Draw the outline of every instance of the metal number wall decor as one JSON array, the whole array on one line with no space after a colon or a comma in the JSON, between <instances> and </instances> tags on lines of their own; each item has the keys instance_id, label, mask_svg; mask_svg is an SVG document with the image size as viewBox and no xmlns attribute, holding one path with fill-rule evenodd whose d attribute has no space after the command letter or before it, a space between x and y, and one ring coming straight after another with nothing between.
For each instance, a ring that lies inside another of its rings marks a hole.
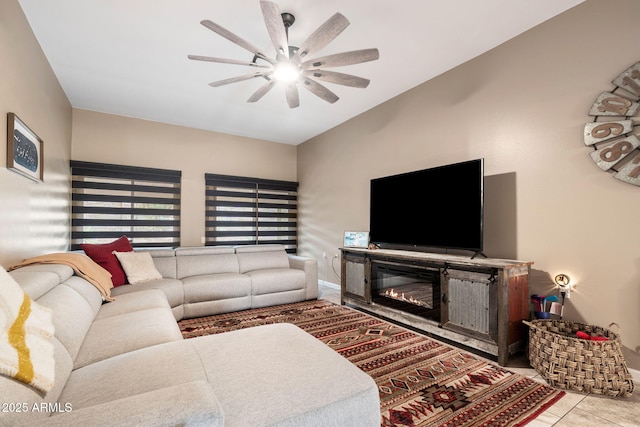
<instances>
[{"instance_id":1,"label":"metal number wall decor","mask_svg":"<svg viewBox=\"0 0 640 427\"><path fill-rule=\"evenodd\" d=\"M593 148L590 156L597 166L606 171L613 172L616 179L635 185L640 187L640 140L634 133L634 128L639 124L632 119L640 112L640 61L626 70L611 82L616 86L612 92L603 92L597 97L588 114L594 118L593 122L587 123L584 129L584 144Z\"/></svg>"}]
</instances>

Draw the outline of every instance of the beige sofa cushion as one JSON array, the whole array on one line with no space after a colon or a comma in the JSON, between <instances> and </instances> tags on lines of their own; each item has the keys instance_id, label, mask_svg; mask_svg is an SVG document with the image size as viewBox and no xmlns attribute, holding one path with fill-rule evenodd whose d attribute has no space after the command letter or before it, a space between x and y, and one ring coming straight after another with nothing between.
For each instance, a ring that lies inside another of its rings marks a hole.
<instances>
[{"instance_id":1,"label":"beige sofa cushion","mask_svg":"<svg viewBox=\"0 0 640 427\"><path fill-rule=\"evenodd\" d=\"M48 264L35 264L14 270L9 273L20 285L25 292L34 300L36 300L50 290L60 283L64 283L68 279L73 276L74 272L72 268L64 265Z\"/></svg>"},{"instance_id":2,"label":"beige sofa cushion","mask_svg":"<svg viewBox=\"0 0 640 427\"><path fill-rule=\"evenodd\" d=\"M204 275L188 277L182 279L184 287L185 298L185 303L190 303L206 301L212 301L230 298L237 298L251 295L251 278L245 275L234 273L219 273L221 274Z\"/></svg>"},{"instance_id":3,"label":"beige sofa cushion","mask_svg":"<svg viewBox=\"0 0 640 427\"><path fill-rule=\"evenodd\" d=\"M240 272L245 273L249 271L276 268L289 268L290 265L287 254L283 245L260 245L256 246L246 246L248 247L239 246L235 248L239 264Z\"/></svg>"},{"instance_id":4,"label":"beige sofa cushion","mask_svg":"<svg viewBox=\"0 0 640 427\"><path fill-rule=\"evenodd\" d=\"M215 395L206 381L195 381L188 383L178 384L97 405L74 410L66 413L56 413L46 421L46 427L86 426L97 427L129 426L133 427L162 425L167 426L191 426L222 427L224 423L224 415Z\"/></svg>"},{"instance_id":5,"label":"beige sofa cushion","mask_svg":"<svg viewBox=\"0 0 640 427\"><path fill-rule=\"evenodd\" d=\"M103 404L119 399L125 399L142 393L146 393L176 385L189 383L202 380L206 378L202 365L201 359L188 340L182 340L163 344L158 346L148 347L122 354L76 369L68 380L59 400L65 402L71 403L75 411L86 407ZM111 411L117 411L117 407L111 407ZM138 408L141 412L146 409Z\"/></svg>"},{"instance_id":6,"label":"beige sofa cushion","mask_svg":"<svg viewBox=\"0 0 640 427\"><path fill-rule=\"evenodd\" d=\"M117 299L120 295L152 289L158 289L164 292L169 303L172 308L182 305L184 300L184 288L182 283L179 279L163 278L163 279L151 281L133 285L125 285L114 288L111 295Z\"/></svg>"},{"instance_id":7,"label":"beige sofa cushion","mask_svg":"<svg viewBox=\"0 0 640 427\"><path fill-rule=\"evenodd\" d=\"M155 266L164 278L170 278L177 279L175 249L141 249L135 251L140 252L147 252L151 255L154 262Z\"/></svg>"},{"instance_id":8,"label":"beige sofa cushion","mask_svg":"<svg viewBox=\"0 0 640 427\"><path fill-rule=\"evenodd\" d=\"M162 291L158 289L149 289L120 295L116 299L116 300L107 304L103 304L95 319L97 320L138 311L154 308L167 308L168 304L166 294Z\"/></svg>"},{"instance_id":9,"label":"beige sofa cushion","mask_svg":"<svg viewBox=\"0 0 640 427\"><path fill-rule=\"evenodd\" d=\"M55 335L64 346L73 360L76 358L83 341L92 323L95 316L95 312L92 307L83 296L71 287L65 284L60 284L37 300L38 303L53 310L53 321L55 329ZM91 286L88 282L86 286Z\"/></svg>"},{"instance_id":10,"label":"beige sofa cushion","mask_svg":"<svg viewBox=\"0 0 640 427\"><path fill-rule=\"evenodd\" d=\"M169 306L162 308L154 308L127 313L95 320L87 333L74 364L75 369L125 353L163 343L183 340L181 333Z\"/></svg>"},{"instance_id":11,"label":"beige sofa cushion","mask_svg":"<svg viewBox=\"0 0 640 427\"><path fill-rule=\"evenodd\" d=\"M259 295L253 295L251 301L251 308L257 308L274 306L275 305L288 304L296 302L303 301L305 297L306 291L302 289L298 290L289 291Z\"/></svg>"},{"instance_id":12,"label":"beige sofa cushion","mask_svg":"<svg viewBox=\"0 0 640 427\"><path fill-rule=\"evenodd\" d=\"M306 286L306 278L305 273L301 270L285 268L273 268L275 269L257 270L248 272L245 274L251 278L252 295L258 295L304 289Z\"/></svg>"},{"instance_id":13,"label":"beige sofa cushion","mask_svg":"<svg viewBox=\"0 0 640 427\"><path fill-rule=\"evenodd\" d=\"M239 273L238 261L236 256L232 247L221 246L219 247L210 247L180 248L176 249L177 277L181 279L187 277L212 274L233 273Z\"/></svg>"},{"instance_id":14,"label":"beige sofa cushion","mask_svg":"<svg viewBox=\"0 0 640 427\"><path fill-rule=\"evenodd\" d=\"M253 297L249 296L244 297L228 298L212 301L205 301L194 303L189 303L184 305L184 314L183 319L207 316L244 310L252 308Z\"/></svg>"}]
</instances>

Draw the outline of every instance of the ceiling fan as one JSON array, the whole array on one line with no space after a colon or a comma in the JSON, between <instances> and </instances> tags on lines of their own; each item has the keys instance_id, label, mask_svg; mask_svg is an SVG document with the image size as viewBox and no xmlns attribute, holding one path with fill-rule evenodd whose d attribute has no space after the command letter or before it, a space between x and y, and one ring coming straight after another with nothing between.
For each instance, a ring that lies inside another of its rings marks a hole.
<instances>
[{"instance_id":1,"label":"ceiling fan","mask_svg":"<svg viewBox=\"0 0 640 427\"><path fill-rule=\"evenodd\" d=\"M252 61L246 61L188 54L188 59L248 66L265 69L262 71L230 78L210 83L213 88L255 78L263 78L268 80L252 94L246 102L257 102L279 82L285 84L285 95L290 108L299 107L298 83L317 96L330 103L336 102L339 98L336 94L315 80L320 80L331 83L358 88L368 87L369 80L358 76L325 70L331 68L357 64L379 59L378 49L364 49L333 54L316 58L311 58L313 54L323 48L336 38L350 23L341 13L334 14L315 31L299 46L289 46L288 41L288 28L295 22L295 17L288 13L281 13L277 4L271 1L261 0L260 4L265 23L276 52L274 59L259 48L210 20L202 20L201 24L212 31L250 52L254 55Z\"/></svg>"}]
</instances>

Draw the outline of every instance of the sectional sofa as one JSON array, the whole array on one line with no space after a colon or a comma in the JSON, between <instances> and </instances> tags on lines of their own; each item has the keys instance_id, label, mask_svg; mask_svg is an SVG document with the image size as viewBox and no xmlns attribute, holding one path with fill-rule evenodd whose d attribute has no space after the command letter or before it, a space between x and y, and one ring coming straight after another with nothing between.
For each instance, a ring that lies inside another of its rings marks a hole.
<instances>
[{"instance_id":1,"label":"sectional sofa","mask_svg":"<svg viewBox=\"0 0 640 427\"><path fill-rule=\"evenodd\" d=\"M113 288L111 294L117 296L143 289L160 289L165 293L176 319L199 317L222 313L315 299L318 295L318 279L317 262L313 259L287 254L283 245L249 245L230 247L186 247L174 249L161 249L145 251L151 255L156 268L163 278L135 285L126 285Z\"/></svg>"},{"instance_id":2,"label":"sectional sofa","mask_svg":"<svg viewBox=\"0 0 640 427\"><path fill-rule=\"evenodd\" d=\"M378 426L380 422L378 391L374 381L345 359L307 333L290 324L269 325L215 335L183 340L176 321L180 319L317 298L317 265L314 260L287 255L282 247L269 245L264 247L188 248L150 251L154 265L162 277L136 284L119 286L110 290L114 301L106 302L99 289L68 266L59 264L33 264L2 274L3 286L10 281L16 283L37 306L51 311L55 331L51 339L55 378L49 390L39 392L33 387L6 375L0 376L0 425L70 425L105 426L119 425L299 426Z\"/></svg>"}]
</instances>

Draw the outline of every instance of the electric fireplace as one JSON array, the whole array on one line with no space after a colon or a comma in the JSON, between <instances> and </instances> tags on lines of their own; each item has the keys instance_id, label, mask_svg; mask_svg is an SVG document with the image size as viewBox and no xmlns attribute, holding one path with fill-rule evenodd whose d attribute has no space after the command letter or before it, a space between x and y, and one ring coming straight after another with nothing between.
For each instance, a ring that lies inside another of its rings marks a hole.
<instances>
[{"instance_id":1,"label":"electric fireplace","mask_svg":"<svg viewBox=\"0 0 640 427\"><path fill-rule=\"evenodd\" d=\"M441 298L439 269L401 265L382 261L373 261L371 265L372 278L371 295L372 302L438 322L440 321L440 302Z\"/></svg>"}]
</instances>

